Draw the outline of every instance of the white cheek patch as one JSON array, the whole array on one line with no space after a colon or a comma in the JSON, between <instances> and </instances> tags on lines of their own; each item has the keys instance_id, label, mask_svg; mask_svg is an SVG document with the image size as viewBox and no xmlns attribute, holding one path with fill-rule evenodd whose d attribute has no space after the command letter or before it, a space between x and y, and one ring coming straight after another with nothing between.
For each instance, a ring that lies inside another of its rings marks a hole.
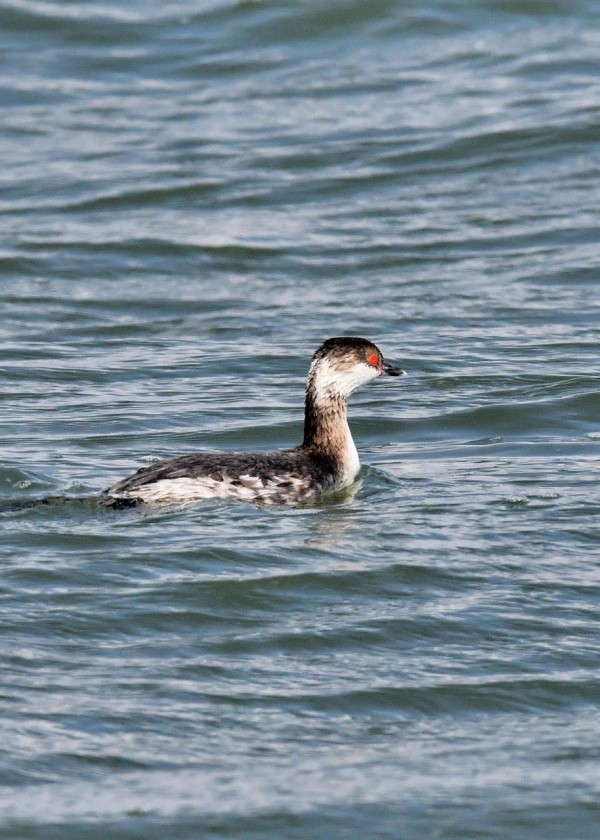
<instances>
[{"instance_id":1,"label":"white cheek patch","mask_svg":"<svg viewBox=\"0 0 600 840\"><path fill-rule=\"evenodd\" d=\"M343 396L349 397L352 393L360 387L368 383L380 375L379 370L363 362L361 362L350 369L344 372L342 379L343 387Z\"/></svg>"},{"instance_id":2,"label":"white cheek patch","mask_svg":"<svg viewBox=\"0 0 600 840\"><path fill-rule=\"evenodd\" d=\"M325 402L334 398L340 398L347 399L355 390L371 381L380 375L380 371L364 362L359 362L346 369L340 369L331 365L328 359L322 359L313 363L310 373L315 393L316 403Z\"/></svg>"}]
</instances>

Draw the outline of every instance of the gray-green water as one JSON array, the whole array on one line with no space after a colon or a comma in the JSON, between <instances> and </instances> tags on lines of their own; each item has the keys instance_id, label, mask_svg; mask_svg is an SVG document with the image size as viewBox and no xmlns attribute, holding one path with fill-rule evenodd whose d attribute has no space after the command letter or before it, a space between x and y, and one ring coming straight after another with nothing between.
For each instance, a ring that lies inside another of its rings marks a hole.
<instances>
[{"instance_id":1,"label":"gray-green water","mask_svg":"<svg viewBox=\"0 0 600 840\"><path fill-rule=\"evenodd\" d=\"M596 2L444 2L234 2L50 2L0 1L0 365L0 495L3 500L95 493L149 460L209 448L272 448L299 441L303 382L310 354L325 336L366 335L411 374L401 381L379 381L352 399L352 426L363 463L362 485L352 500L305 509L266 510L216 501L182 509L106 513L82 502L1 514L0 836L17 840L217 838L244 840L491 838L597 840L600 820L600 396L599 191L600 15Z\"/></svg>"}]
</instances>

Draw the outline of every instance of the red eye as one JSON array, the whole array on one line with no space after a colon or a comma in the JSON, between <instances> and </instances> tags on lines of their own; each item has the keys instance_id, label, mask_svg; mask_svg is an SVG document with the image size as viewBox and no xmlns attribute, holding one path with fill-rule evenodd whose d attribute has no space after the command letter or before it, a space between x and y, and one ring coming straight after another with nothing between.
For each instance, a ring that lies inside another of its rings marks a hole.
<instances>
[{"instance_id":1,"label":"red eye","mask_svg":"<svg viewBox=\"0 0 600 840\"><path fill-rule=\"evenodd\" d=\"M376 353L372 353L368 358L367 363L368 361L368 364L374 367L378 367L380 363L379 355Z\"/></svg>"}]
</instances>

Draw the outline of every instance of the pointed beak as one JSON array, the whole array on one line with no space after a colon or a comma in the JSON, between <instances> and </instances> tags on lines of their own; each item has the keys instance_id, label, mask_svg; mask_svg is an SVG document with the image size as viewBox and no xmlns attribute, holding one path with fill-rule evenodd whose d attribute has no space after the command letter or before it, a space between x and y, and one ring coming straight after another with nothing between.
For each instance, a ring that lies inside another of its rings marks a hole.
<instances>
[{"instance_id":1,"label":"pointed beak","mask_svg":"<svg viewBox=\"0 0 600 840\"><path fill-rule=\"evenodd\" d=\"M384 361L381 367L380 366L381 375L392 376L405 376L407 372L389 363Z\"/></svg>"}]
</instances>

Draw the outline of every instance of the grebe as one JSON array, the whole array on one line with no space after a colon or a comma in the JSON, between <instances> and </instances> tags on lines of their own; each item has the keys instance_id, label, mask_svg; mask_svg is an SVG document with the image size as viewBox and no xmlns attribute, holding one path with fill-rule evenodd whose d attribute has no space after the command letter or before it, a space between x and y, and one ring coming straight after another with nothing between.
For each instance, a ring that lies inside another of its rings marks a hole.
<instances>
[{"instance_id":1,"label":"grebe","mask_svg":"<svg viewBox=\"0 0 600 840\"><path fill-rule=\"evenodd\" d=\"M313 355L306 387L304 437L301 446L288 450L255 453L215 452L186 455L145 467L104 491L105 497L127 505L138 502L173 503L192 502L209 498L233 498L267 504L297 503L307 501L325 492L343 489L354 481L360 469L359 457L347 421L347 400L356 389L381 375L400 376L406 373L386 362L379 349L370 341L355 337L335 337L325 341Z\"/></svg>"}]
</instances>

